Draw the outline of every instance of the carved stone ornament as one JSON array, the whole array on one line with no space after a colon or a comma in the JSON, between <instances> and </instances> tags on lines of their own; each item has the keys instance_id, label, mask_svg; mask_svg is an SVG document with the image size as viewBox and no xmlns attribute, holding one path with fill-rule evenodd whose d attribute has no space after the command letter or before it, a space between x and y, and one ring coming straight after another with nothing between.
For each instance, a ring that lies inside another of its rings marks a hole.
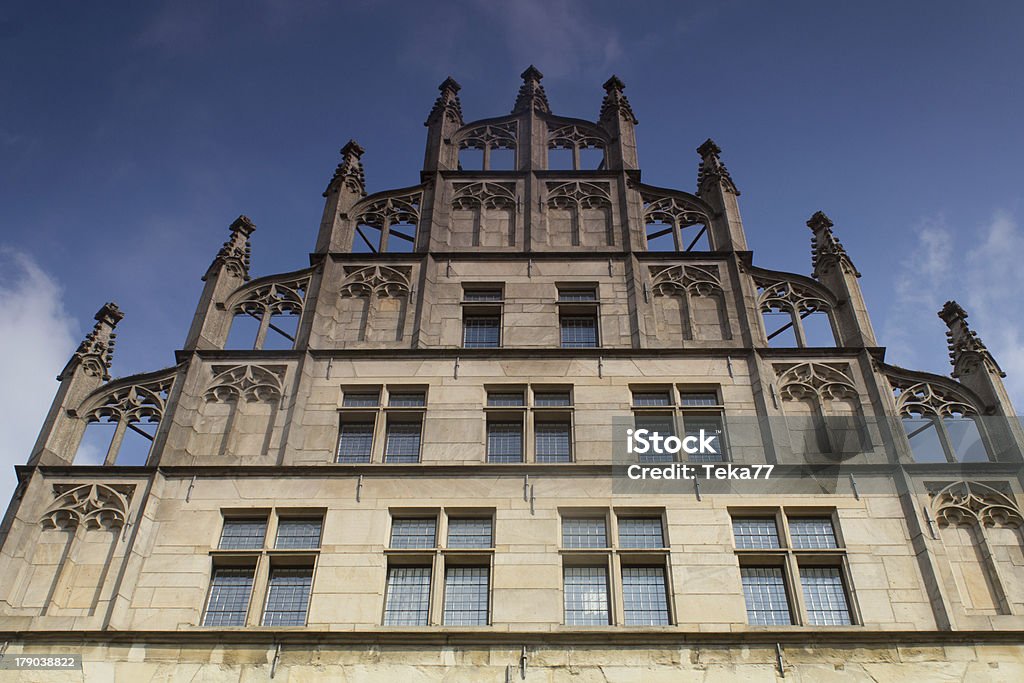
<instances>
[{"instance_id":1,"label":"carved stone ornament","mask_svg":"<svg viewBox=\"0 0 1024 683\"><path fill-rule=\"evenodd\" d=\"M250 237L257 227L246 215L241 215L231 224L229 238L222 246L208 272L207 277L216 267L222 267L238 277L248 281L251 255L251 248Z\"/></svg>"},{"instance_id":2,"label":"carved stone ornament","mask_svg":"<svg viewBox=\"0 0 1024 683\"><path fill-rule=\"evenodd\" d=\"M932 493L932 507L935 518L941 526L954 526L978 523L987 527L1000 526L1018 528L1024 526L1024 518L1019 507L1010 497L988 486L976 482L958 481Z\"/></svg>"},{"instance_id":3,"label":"carved stone ornament","mask_svg":"<svg viewBox=\"0 0 1024 683\"><path fill-rule=\"evenodd\" d=\"M531 64L521 75L523 82L519 90L512 112L513 114L531 111L550 113L550 108L545 91L540 82L544 75Z\"/></svg>"},{"instance_id":4,"label":"carved stone ornament","mask_svg":"<svg viewBox=\"0 0 1024 683\"><path fill-rule=\"evenodd\" d=\"M445 120L461 126L463 122L462 108L458 93L462 88L450 75L442 82L438 88L440 92L424 125L429 126L440 121Z\"/></svg>"},{"instance_id":5,"label":"carved stone ornament","mask_svg":"<svg viewBox=\"0 0 1024 683\"><path fill-rule=\"evenodd\" d=\"M569 125L550 129L548 136L548 149L582 149L591 148L602 149L606 146L604 139L594 131L589 131L580 125Z\"/></svg>"},{"instance_id":6,"label":"carved stone ornament","mask_svg":"<svg viewBox=\"0 0 1024 683\"><path fill-rule=\"evenodd\" d=\"M825 294L797 281L770 279L755 276L755 284L761 291L758 300L759 309L763 312L769 312L778 310L795 312L801 314L810 312L827 311L831 309L831 305Z\"/></svg>"},{"instance_id":7,"label":"carved stone ornament","mask_svg":"<svg viewBox=\"0 0 1024 683\"><path fill-rule=\"evenodd\" d=\"M832 231L833 223L823 212L818 211L805 223L813 232L811 245L812 249L812 258L813 276L816 278L831 271L836 266L840 267L844 273L860 277L861 275L852 262L840 241Z\"/></svg>"},{"instance_id":8,"label":"carved stone ornament","mask_svg":"<svg viewBox=\"0 0 1024 683\"><path fill-rule=\"evenodd\" d=\"M690 265L676 265L662 268L651 267L652 289L655 296L675 296L685 293L707 296L724 292L716 268Z\"/></svg>"},{"instance_id":9,"label":"carved stone ornament","mask_svg":"<svg viewBox=\"0 0 1024 683\"><path fill-rule=\"evenodd\" d=\"M516 203L515 183L476 182L455 184L452 205L452 209L465 209L490 208L498 209L515 207Z\"/></svg>"},{"instance_id":10,"label":"carved stone ornament","mask_svg":"<svg viewBox=\"0 0 1024 683\"><path fill-rule=\"evenodd\" d=\"M354 219L357 224L363 224L383 230L395 224L402 223L419 224L419 210L422 193L418 191L412 193L397 195L389 195L363 204L357 207Z\"/></svg>"},{"instance_id":11,"label":"carved stone ornament","mask_svg":"<svg viewBox=\"0 0 1024 683\"><path fill-rule=\"evenodd\" d=\"M304 305L304 299L310 280L311 275L307 273L299 276L287 276L272 280L261 279L249 286L238 289L229 298L231 309L236 312L242 312L260 316L269 311L270 315L288 314L301 315Z\"/></svg>"},{"instance_id":12,"label":"carved stone ornament","mask_svg":"<svg viewBox=\"0 0 1024 683\"><path fill-rule=\"evenodd\" d=\"M854 398L858 395L855 384L851 377L837 366L821 363L808 362L790 366L775 366L780 396L785 400L803 400L815 396L820 402L839 399Z\"/></svg>"},{"instance_id":13,"label":"carved stone ornament","mask_svg":"<svg viewBox=\"0 0 1024 683\"><path fill-rule=\"evenodd\" d=\"M940 417L967 416L975 416L980 413L967 397L960 394L951 388L928 381L912 382L897 378L889 377L894 390L898 416L927 415Z\"/></svg>"},{"instance_id":14,"label":"carved stone ornament","mask_svg":"<svg viewBox=\"0 0 1024 683\"><path fill-rule=\"evenodd\" d=\"M225 403L242 401L253 402L267 402L280 401L283 395L283 381L286 371L286 366L237 365L239 366L215 366L211 369L216 373L204 394L205 400Z\"/></svg>"},{"instance_id":15,"label":"carved stone ornament","mask_svg":"<svg viewBox=\"0 0 1024 683\"><path fill-rule=\"evenodd\" d=\"M634 125L638 123L630 104L623 92L625 85L617 76L613 75L604 83L603 87L606 93L602 102L599 118L601 122L606 124L612 122L618 117L625 121Z\"/></svg>"},{"instance_id":16,"label":"carved stone ornament","mask_svg":"<svg viewBox=\"0 0 1024 683\"><path fill-rule=\"evenodd\" d=\"M333 176L323 194L324 198L333 192L336 192L343 186L359 196L366 196L365 181L365 173L361 161L361 157L365 150L354 140L350 140L341 150L342 160L337 166Z\"/></svg>"},{"instance_id":17,"label":"carved stone ornament","mask_svg":"<svg viewBox=\"0 0 1024 683\"><path fill-rule=\"evenodd\" d=\"M157 376L149 375L136 376L140 381L136 381L135 377L123 378L101 388L88 397L78 411L79 415L91 422L99 421L104 418L111 422L124 422L128 424L144 421L155 423L160 421L164 414L167 399L177 373L177 368L171 368Z\"/></svg>"},{"instance_id":18,"label":"carved stone ornament","mask_svg":"<svg viewBox=\"0 0 1024 683\"><path fill-rule=\"evenodd\" d=\"M110 530L122 528L125 523L130 502L134 489L134 485L107 485L95 483L91 484L55 484L53 490L56 499L47 509L40 522L44 529L74 530L81 525L88 529L101 529Z\"/></svg>"},{"instance_id":19,"label":"carved stone ornament","mask_svg":"<svg viewBox=\"0 0 1024 683\"><path fill-rule=\"evenodd\" d=\"M590 208L611 208L610 190L607 183L567 182L565 183L549 183L547 192L548 206L555 208L563 208L576 207L581 209Z\"/></svg>"},{"instance_id":20,"label":"carved stone ornament","mask_svg":"<svg viewBox=\"0 0 1024 683\"><path fill-rule=\"evenodd\" d=\"M657 195L642 191L641 196L644 203L643 218L645 225L649 225L653 223L662 223L680 228L698 224L709 225L711 218L701 205L674 195Z\"/></svg>"},{"instance_id":21,"label":"carved stone ornament","mask_svg":"<svg viewBox=\"0 0 1024 683\"><path fill-rule=\"evenodd\" d=\"M485 124L460 131L456 138L459 149L516 149L518 136L518 121L510 121L505 123Z\"/></svg>"},{"instance_id":22,"label":"carved stone ornament","mask_svg":"<svg viewBox=\"0 0 1024 683\"><path fill-rule=\"evenodd\" d=\"M408 273L398 269L385 266L375 265L357 268L349 272L340 290L341 295L345 297L364 297L373 295L381 297L393 297L408 295L411 291L411 287Z\"/></svg>"},{"instance_id":23,"label":"carved stone ornament","mask_svg":"<svg viewBox=\"0 0 1024 683\"><path fill-rule=\"evenodd\" d=\"M979 366L1000 377L1006 376L979 336L970 327L967 322L968 313L955 301L947 301L938 314L948 327L946 334L950 361L953 367L952 376L957 378L975 371Z\"/></svg>"},{"instance_id":24,"label":"carved stone ornament","mask_svg":"<svg viewBox=\"0 0 1024 683\"><path fill-rule=\"evenodd\" d=\"M697 188L698 195L702 194L706 186L717 183L721 188L738 196L740 194L727 169L720 157L721 150L715 142L709 138L696 150L701 157L701 161L698 169Z\"/></svg>"},{"instance_id":25,"label":"carved stone ornament","mask_svg":"<svg viewBox=\"0 0 1024 683\"><path fill-rule=\"evenodd\" d=\"M115 302L108 302L96 314L94 328L86 335L57 379L61 382L76 367L80 366L85 374L92 377L100 377L104 382L110 379L109 370L111 366L116 337L113 331L124 315Z\"/></svg>"}]
</instances>

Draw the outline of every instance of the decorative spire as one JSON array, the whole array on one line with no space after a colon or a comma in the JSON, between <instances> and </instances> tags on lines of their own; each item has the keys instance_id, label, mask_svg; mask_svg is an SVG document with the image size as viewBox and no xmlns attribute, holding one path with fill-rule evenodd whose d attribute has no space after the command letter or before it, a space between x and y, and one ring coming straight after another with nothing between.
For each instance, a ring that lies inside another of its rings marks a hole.
<instances>
[{"instance_id":1,"label":"decorative spire","mask_svg":"<svg viewBox=\"0 0 1024 683\"><path fill-rule=\"evenodd\" d=\"M720 158L721 150L715 142L709 138L701 145L696 150L701 157L698 173L697 186L699 195L703 190L706 183L718 182L723 189L730 191L736 195L740 194L728 171Z\"/></svg>"},{"instance_id":2,"label":"decorative spire","mask_svg":"<svg viewBox=\"0 0 1024 683\"><path fill-rule=\"evenodd\" d=\"M95 324L93 330L87 334L56 380L63 381L79 364L88 376L101 378L104 382L110 379L109 370L111 366L116 336L113 331L124 315L115 302L107 302L95 315Z\"/></svg>"},{"instance_id":3,"label":"decorative spire","mask_svg":"<svg viewBox=\"0 0 1024 683\"><path fill-rule=\"evenodd\" d=\"M323 194L324 198L338 190L342 184L361 196L366 196L365 183L365 174L360 159L365 150L355 140L350 140L341 150L342 160L338 165L331 180Z\"/></svg>"},{"instance_id":4,"label":"decorative spire","mask_svg":"<svg viewBox=\"0 0 1024 683\"><path fill-rule=\"evenodd\" d=\"M449 75L439 87L440 94L436 100L425 124L427 126L446 119L461 126L463 122L461 103L458 96L461 86Z\"/></svg>"},{"instance_id":5,"label":"decorative spire","mask_svg":"<svg viewBox=\"0 0 1024 683\"><path fill-rule=\"evenodd\" d=\"M840 241L832 231L833 223L822 211L816 211L805 224L811 229L813 234L811 243L813 275L816 278L828 272L837 265L846 273L851 274L859 278L861 275L852 262Z\"/></svg>"},{"instance_id":6,"label":"decorative spire","mask_svg":"<svg viewBox=\"0 0 1024 683\"><path fill-rule=\"evenodd\" d=\"M980 364L984 365L985 369L1002 377L1006 376L982 341L967 323L968 314L956 301L947 301L937 315L947 324L947 337L950 361L953 367L952 377L958 378L963 374L969 374Z\"/></svg>"},{"instance_id":7,"label":"decorative spire","mask_svg":"<svg viewBox=\"0 0 1024 683\"><path fill-rule=\"evenodd\" d=\"M520 75L524 83L520 88L512 113L519 113L531 110L550 113L550 109L544 89L540 82L543 77L541 72L531 65Z\"/></svg>"},{"instance_id":8,"label":"decorative spire","mask_svg":"<svg viewBox=\"0 0 1024 683\"><path fill-rule=\"evenodd\" d=\"M601 106L599 120L604 124L615 120L616 114L626 121L634 125L638 123L630 104L623 92L625 85L617 76L613 75L602 85L606 93Z\"/></svg>"},{"instance_id":9,"label":"decorative spire","mask_svg":"<svg viewBox=\"0 0 1024 683\"><path fill-rule=\"evenodd\" d=\"M254 223L245 215L240 215L230 226L230 234L228 239L222 246L203 280L205 281L212 271L219 266L222 266L237 276L245 280L250 280L249 272L251 253L251 246L249 238L256 228Z\"/></svg>"}]
</instances>

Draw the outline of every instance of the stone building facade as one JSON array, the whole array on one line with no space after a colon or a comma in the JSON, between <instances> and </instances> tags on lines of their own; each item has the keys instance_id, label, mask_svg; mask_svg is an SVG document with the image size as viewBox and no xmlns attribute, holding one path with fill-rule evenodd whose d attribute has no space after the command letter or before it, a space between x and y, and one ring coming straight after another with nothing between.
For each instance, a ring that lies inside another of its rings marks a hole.
<instances>
[{"instance_id":1,"label":"stone building facade","mask_svg":"<svg viewBox=\"0 0 1024 683\"><path fill-rule=\"evenodd\" d=\"M465 123L455 81L447 78L426 121L427 143L420 185L366 195L361 146L349 141L330 183L309 269L251 279L249 259L253 222L241 215L208 270L191 330L169 369L114 379L109 374L120 309L108 303L58 378L61 384L3 523L0 556L0 639L5 659L32 653L81 653L84 671L36 671L32 680L371 681L1006 680L1024 680L1024 520L1021 513L1022 434L995 361L953 301L939 313L948 326L953 378L889 366L872 328L853 263L823 212L811 216L811 277L755 266L738 209L739 191L711 139L700 146L695 193L642 183L631 108L619 78L608 79L597 122L552 114L539 71L528 68L510 115ZM718 449L701 462L774 466L774 479L739 489L717 481L627 482L616 423L676 433L710 432Z\"/></svg>"}]
</instances>

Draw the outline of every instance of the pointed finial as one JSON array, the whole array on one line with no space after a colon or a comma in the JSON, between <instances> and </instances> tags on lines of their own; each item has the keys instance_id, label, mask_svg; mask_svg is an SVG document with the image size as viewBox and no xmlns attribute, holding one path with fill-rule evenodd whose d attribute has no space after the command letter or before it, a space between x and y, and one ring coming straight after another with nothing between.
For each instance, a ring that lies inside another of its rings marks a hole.
<instances>
[{"instance_id":1,"label":"pointed finial","mask_svg":"<svg viewBox=\"0 0 1024 683\"><path fill-rule=\"evenodd\" d=\"M523 84L520 88L512 113L519 113L530 110L550 113L550 109L544 89L540 82L544 75L531 64L521 75Z\"/></svg>"},{"instance_id":2,"label":"pointed finial","mask_svg":"<svg viewBox=\"0 0 1024 683\"><path fill-rule=\"evenodd\" d=\"M952 300L946 302L938 314L947 326L947 338L950 361L953 367L951 375L955 378L972 373L979 365L1002 378L1006 376L976 332L972 331L967 322L968 314L957 302Z\"/></svg>"},{"instance_id":3,"label":"pointed finial","mask_svg":"<svg viewBox=\"0 0 1024 683\"><path fill-rule=\"evenodd\" d=\"M615 120L616 114L626 121L634 125L638 123L630 104L623 92L625 85L617 76L613 75L602 85L606 93L602 102L599 119L604 124Z\"/></svg>"},{"instance_id":4,"label":"pointed finial","mask_svg":"<svg viewBox=\"0 0 1024 683\"><path fill-rule=\"evenodd\" d=\"M833 223L823 211L816 211L806 223L813 233L811 242L813 277L817 278L821 275L829 273L837 264L844 273L851 274L859 278L861 275L852 262L841 242L832 231Z\"/></svg>"},{"instance_id":5,"label":"pointed finial","mask_svg":"<svg viewBox=\"0 0 1024 683\"><path fill-rule=\"evenodd\" d=\"M701 195L707 184L717 182L725 190L729 191L738 196L740 194L727 169L720 159L721 149L710 137L696 149L701 158L698 172L697 185L698 189L697 194Z\"/></svg>"},{"instance_id":6,"label":"pointed finial","mask_svg":"<svg viewBox=\"0 0 1024 683\"><path fill-rule=\"evenodd\" d=\"M458 96L461 86L450 75L442 82L438 88L440 92L424 125L428 126L445 119L461 126L463 122L461 103Z\"/></svg>"},{"instance_id":7,"label":"pointed finial","mask_svg":"<svg viewBox=\"0 0 1024 683\"><path fill-rule=\"evenodd\" d=\"M336 191L343 185L361 196L366 196L365 183L365 174L360 160L365 150L354 140L350 139L341 149L342 160L337 166L333 176L323 194L324 198Z\"/></svg>"},{"instance_id":8,"label":"pointed finial","mask_svg":"<svg viewBox=\"0 0 1024 683\"><path fill-rule=\"evenodd\" d=\"M116 336L113 331L124 315L115 302L108 302L94 315L95 323L93 329L86 335L56 380L62 381L79 365L87 375L101 378L104 382L110 379L109 370L111 366Z\"/></svg>"},{"instance_id":9,"label":"pointed finial","mask_svg":"<svg viewBox=\"0 0 1024 683\"><path fill-rule=\"evenodd\" d=\"M240 215L231 224L229 228L230 233L228 239L222 246L203 279L204 281L214 273L218 268L222 267L246 281L250 279L249 272L251 253L251 245L249 238L256 228L255 224L246 215Z\"/></svg>"}]
</instances>

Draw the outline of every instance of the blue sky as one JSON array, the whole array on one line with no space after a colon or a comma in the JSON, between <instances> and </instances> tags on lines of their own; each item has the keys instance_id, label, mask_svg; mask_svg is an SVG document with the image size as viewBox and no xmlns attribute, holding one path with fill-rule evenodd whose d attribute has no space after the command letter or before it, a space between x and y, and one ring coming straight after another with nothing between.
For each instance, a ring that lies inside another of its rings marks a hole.
<instances>
[{"instance_id":1,"label":"blue sky","mask_svg":"<svg viewBox=\"0 0 1024 683\"><path fill-rule=\"evenodd\" d=\"M122 375L170 365L191 318L204 271L239 212L255 220L253 271L259 275L306 266L322 210L321 193L338 160L338 148L351 137L362 143L369 191L415 184L422 161L426 116L445 75L459 80L466 120L507 113L526 65L539 67L554 112L593 119L598 114L604 80L613 72L624 80L637 117L640 158L645 182L694 189L698 144L713 136L742 193L741 208L756 264L809 274L809 232L803 223L814 210L826 210L859 269L877 332L892 362L946 374L944 327L934 314L946 299L957 298L1003 366L1019 405L1024 399L1024 314L1017 300L1024 287L1022 210L1024 6L1019 3L887 2L588 2L581 0L410 3L264 0L257 2L73 3L6 2L0 10L0 353L4 361L2 478L26 456L56 385L54 377L104 301L115 300L125 309L113 373Z\"/></svg>"}]
</instances>

